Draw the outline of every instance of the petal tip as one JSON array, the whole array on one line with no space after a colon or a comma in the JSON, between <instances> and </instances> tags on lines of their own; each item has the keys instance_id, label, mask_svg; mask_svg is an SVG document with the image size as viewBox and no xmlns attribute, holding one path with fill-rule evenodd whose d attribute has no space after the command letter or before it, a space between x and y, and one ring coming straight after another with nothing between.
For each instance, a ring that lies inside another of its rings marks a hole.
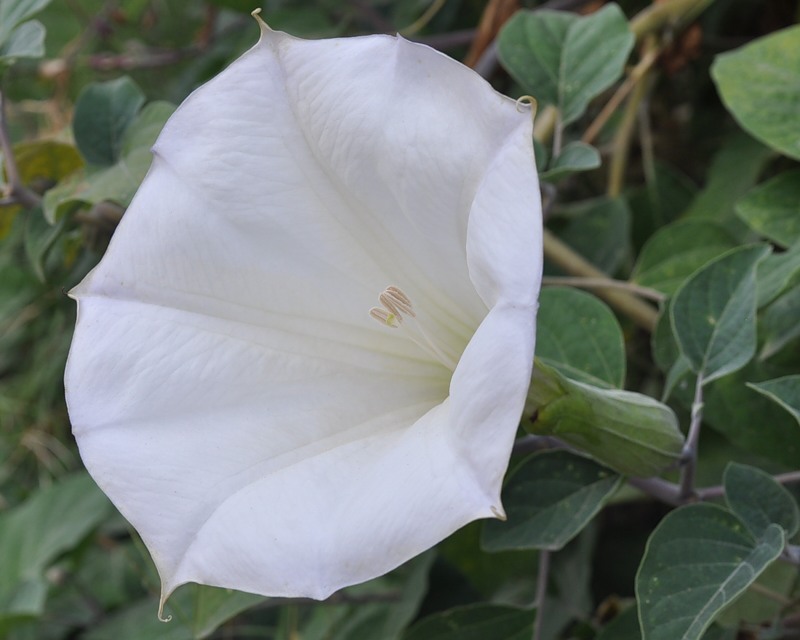
<instances>
[{"instance_id":1,"label":"petal tip","mask_svg":"<svg viewBox=\"0 0 800 640\"><path fill-rule=\"evenodd\" d=\"M507 516L502 506L498 504L491 507L491 511L495 518L503 522L507 521Z\"/></svg>"}]
</instances>

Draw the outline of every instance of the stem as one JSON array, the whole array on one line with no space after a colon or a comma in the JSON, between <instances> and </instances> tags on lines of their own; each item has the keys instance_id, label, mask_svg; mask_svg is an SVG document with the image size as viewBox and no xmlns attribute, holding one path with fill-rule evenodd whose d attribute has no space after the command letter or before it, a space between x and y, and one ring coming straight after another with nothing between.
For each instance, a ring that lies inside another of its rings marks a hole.
<instances>
[{"instance_id":1,"label":"stem","mask_svg":"<svg viewBox=\"0 0 800 640\"><path fill-rule=\"evenodd\" d=\"M639 326L650 332L654 331L659 313L653 307L626 291L610 287L597 287L597 294L618 311L629 318ZM546 229L543 233L545 257L572 275L593 278L609 279L608 275L599 270Z\"/></svg>"},{"instance_id":2,"label":"stem","mask_svg":"<svg viewBox=\"0 0 800 640\"><path fill-rule=\"evenodd\" d=\"M664 2L654 3L639 13L630 21L629 26L638 41L647 35L657 31L667 24L682 21L691 21L713 2L713 0L665 0Z\"/></svg>"},{"instance_id":3,"label":"stem","mask_svg":"<svg viewBox=\"0 0 800 640\"><path fill-rule=\"evenodd\" d=\"M700 500L707 500L722 497L725 493L724 486L721 485L697 490L695 493ZM773 476L773 479L780 484L790 484L800 482L800 471L793 471Z\"/></svg>"},{"instance_id":4,"label":"stem","mask_svg":"<svg viewBox=\"0 0 800 640\"><path fill-rule=\"evenodd\" d=\"M704 380L701 372L697 377L694 399L692 405L690 426L686 444L683 451L684 465L681 476L680 489L680 499L686 500L693 494L697 460L698 446L703 409L703 386Z\"/></svg>"},{"instance_id":5,"label":"stem","mask_svg":"<svg viewBox=\"0 0 800 640\"><path fill-rule=\"evenodd\" d=\"M609 100L595 119L590 125L582 137L582 141L588 144L592 142L602 129L610 118L637 83L641 81L656 61L660 53L660 49L654 48L645 52L644 56L631 71L626 79Z\"/></svg>"},{"instance_id":6,"label":"stem","mask_svg":"<svg viewBox=\"0 0 800 640\"><path fill-rule=\"evenodd\" d=\"M649 478L640 478L632 477L627 480L632 486L652 497L672 506L680 506L684 501L680 496L680 489L678 485L667 481L657 477Z\"/></svg>"},{"instance_id":7,"label":"stem","mask_svg":"<svg viewBox=\"0 0 800 640\"><path fill-rule=\"evenodd\" d=\"M610 165L607 191L608 197L617 198L622 192L630 145L636 125L640 105L647 95L649 88L649 84L646 80L652 71L652 65L642 72L636 81L622 116L622 120L614 136ZM645 45L645 53L643 60L647 59L648 54L657 50L654 42L651 38Z\"/></svg>"},{"instance_id":8,"label":"stem","mask_svg":"<svg viewBox=\"0 0 800 640\"><path fill-rule=\"evenodd\" d=\"M550 550L540 550L539 555L539 564L537 576L537 589L535 599L536 616L532 640L541 640L542 634L544 616L542 614L545 601L549 574L550 562Z\"/></svg>"},{"instance_id":9,"label":"stem","mask_svg":"<svg viewBox=\"0 0 800 640\"><path fill-rule=\"evenodd\" d=\"M415 21L410 25L399 31L398 33L403 36L409 36L415 34L425 27L435 16L439 12L446 2L446 0L433 0L433 1L423 14Z\"/></svg>"},{"instance_id":10,"label":"stem","mask_svg":"<svg viewBox=\"0 0 800 640\"><path fill-rule=\"evenodd\" d=\"M16 162L6 124L5 95L0 91L0 148L2 152L8 186L7 198L3 198L7 202L15 202L29 209L36 208L41 202L41 197L24 186Z\"/></svg>"},{"instance_id":11,"label":"stem","mask_svg":"<svg viewBox=\"0 0 800 640\"><path fill-rule=\"evenodd\" d=\"M603 288L613 288L627 291L640 297L652 300L656 302L663 302L667 297L657 290L642 286L626 281L604 278L557 276L544 276L541 283L546 286L558 286L562 285L588 289Z\"/></svg>"},{"instance_id":12,"label":"stem","mask_svg":"<svg viewBox=\"0 0 800 640\"><path fill-rule=\"evenodd\" d=\"M555 159L560 155L562 147L563 129L564 130L562 116L560 111L556 111L555 129L554 130L552 152L552 158Z\"/></svg>"}]
</instances>

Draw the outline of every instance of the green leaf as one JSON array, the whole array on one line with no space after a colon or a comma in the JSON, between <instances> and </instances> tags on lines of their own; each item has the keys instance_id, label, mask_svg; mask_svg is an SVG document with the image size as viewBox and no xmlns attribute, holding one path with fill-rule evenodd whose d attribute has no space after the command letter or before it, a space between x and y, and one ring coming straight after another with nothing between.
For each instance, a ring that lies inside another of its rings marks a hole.
<instances>
[{"instance_id":1,"label":"green leaf","mask_svg":"<svg viewBox=\"0 0 800 640\"><path fill-rule=\"evenodd\" d=\"M574 203L558 208L558 216L567 219L567 224L557 230L559 237L590 262L606 273L613 274L623 265L630 252L630 211L625 200L621 198L603 198ZM547 273L556 272L546 264Z\"/></svg>"},{"instance_id":2,"label":"green leaf","mask_svg":"<svg viewBox=\"0 0 800 640\"><path fill-rule=\"evenodd\" d=\"M428 575L436 554L429 552L419 556L387 575L347 589L344 595L353 599L354 603L340 604L330 603L313 611L306 623L299 628L297 635L304 640L394 640L402 634L416 615L428 589ZM376 602L357 602L374 598ZM386 597L384 603L377 600L382 596Z\"/></svg>"},{"instance_id":3,"label":"green leaf","mask_svg":"<svg viewBox=\"0 0 800 640\"><path fill-rule=\"evenodd\" d=\"M45 28L38 20L31 20L13 30L7 40L0 45L0 62L12 62L19 58L42 58L45 53L44 41L45 37Z\"/></svg>"},{"instance_id":4,"label":"green leaf","mask_svg":"<svg viewBox=\"0 0 800 640\"><path fill-rule=\"evenodd\" d=\"M123 135L145 101L144 95L136 84L126 75L115 80L102 83L92 83L82 90L76 101L73 123L73 130L77 146L88 163L103 166L113 165L120 157Z\"/></svg>"},{"instance_id":5,"label":"green leaf","mask_svg":"<svg viewBox=\"0 0 800 640\"><path fill-rule=\"evenodd\" d=\"M697 217L710 218L728 225L735 214L735 204L749 189L755 185L767 162L775 156L774 151L742 132L738 131L726 139L714 156L705 179L705 186L692 202L683 217ZM734 218L741 228L746 228L738 219Z\"/></svg>"},{"instance_id":6,"label":"green leaf","mask_svg":"<svg viewBox=\"0 0 800 640\"><path fill-rule=\"evenodd\" d=\"M528 396L527 412L535 412L533 421L526 422L526 428L534 434L555 436L585 452L605 465L624 475L643 476L656 475L677 462L681 455L683 440L675 415L670 408L645 395L613 389L602 389L569 379L537 358L534 365L534 373Z\"/></svg>"},{"instance_id":7,"label":"green leaf","mask_svg":"<svg viewBox=\"0 0 800 640\"><path fill-rule=\"evenodd\" d=\"M796 374L758 383L748 383L748 386L776 403L790 413L797 421L800 425L800 375Z\"/></svg>"},{"instance_id":8,"label":"green leaf","mask_svg":"<svg viewBox=\"0 0 800 640\"><path fill-rule=\"evenodd\" d=\"M15 28L50 4L51 0L0 0L0 45L6 43Z\"/></svg>"},{"instance_id":9,"label":"green leaf","mask_svg":"<svg viewBox=\"0 0 800 640\"><path fill-rule=\"evenodd\" d=\"M402 636L402 640L486 640L486 638L495 638L499 640L529 640L532 634L535 611L495 605L480 604L456 608L424 618L412 627Z\"/></svg>"},{"instance_id":10,"label":"green leaf","mask_svg":"<svg viewBox=\"0 0 800 640\"><path fill-rule=\"evenodd\" d=\"M764 535L771 524L776 524L783 528L788 539L800 529L800 515L797 504L791 494L769 474L757 468L732 462L725 469L724 476L725 498L730 509L748 528L755 538L759 538Z\"/></svg>"},{"instance_id":11,"label":"green leaf","mask_svg":"<svg viewBox=\"0 0 800 640\"><path fill-rule=\"evenodd\" d=\"M750 387L748 383L766 381L782 374L768 363L755 360L746 367L728 376L719 379L704 389L704 421L742 450L755 455L759 455L791 468L800 468L800 441L797 422L784 410L771 400Z\"/></svg>"},{"instance_id":12,"label":"green leaf","mask_svg":"<svg viewBox=\"0 0 800 640\"><path fill-rule=\"evenodd\" d=\"M669 295L674 294L683 282L695 271L711 260L738 245L735 239L723 226L711 221L699 220L682 220L662 228L652 236L642 249L632 274L632 280L641 285L650 287Z\"/></svg>"},{"instance_id":13,"label":"green leaf","mask_svg":"<svg viewBox=\"0 0 800 640\"><path fill-rule=\"evenodd\" d=\"M771 255L760 263L757 271L758 305L759 309L771 303L791 285L800 273L800 242L785 252Z\"/></svg>"},{"instance_id":14,"label":"green leaf","mask_svg":"<svg viewBox=\"0 0 800 640\"><path fill-rule=\"evenodd\" d=\"M800 241L800 169L781 174L750 191L736 206L736 213L756 232L783 247L788 247Z\"/></svg>"},{"instance_id":15,"label":"green leaf","mask_svg":"<svg viewBox=\"0 0 800 640\"><path fill-rule=\"evenodd\" d=\"M559 109L564 125L572 122L582 115L591 99L612 85L621 75L634 41L624 15L617 5L610 4L590 15L580 17L575 14L546 10L517 12L500 32L498 48L499 58L507 70L522 86L524 90L538 99L542 105L553 104Z\"/></svg>"},{"instance_id":16,"label":"green leaf","mask_svg":"<svg viewBox=\"0 0 800 640\"><path fill-rule=\"evenodd\" d=\"M668 514L651 535L636 578L636 589L643 640L698 640L710 625L717 613L745 591L765 569L781 554L785 541L784 530L779 526L771 523L760 537L755 537L737 517L721 507L710 504L697 504L681 508Z\"/></svg>"},{"instance_id":17,"label":"green leaf","mask_svg":"<svg viewBox=\"0 0 800 640\"><path fill-rule=\"evenodd\" d=\"M768 359L783 349L789 343L800 337L800 298L800 285L794 287L782 295L767 308L762 317L761 327L764 343L758 356L762 359Z\"/></svg>"},{"instance_id":18,"label":"green leaf","mask_svg":"<svg viewBox=\"0 0 800 640\"><path fill-rule=\"evenodd\" d=\"M0 514L0 556L3 560L3 568L0 572L0 629L16 617L41 615L48 586L43 573L58 556L75 547L101 522L111 513L111 504L86 473L74 475L56 485L40 490L21 505Z\"/></svg>"},{"instance_id":19,"label":"green leaf","mask_svg":"<svg viewBox=\"0 0 800 640\"><path fill-rule=\"evenodd\" d=\"M579 141L568 143L563 149L558 157L554 158L548 169L539 175L541 179L551 182L556 182L562 178L577 172L591 170L600 166L601 162L600 154L595 147Z\"/></svg>"},{"instance_id":20,"label":"green leaf","mask_svg":"<svg viewBox=\"0 0 800 640\"><path fill-rule=\"evenodd\" d=\"M601 301L588 293L571 288L549 287L542 290L540 297L540 306L537 322L537 357L559 370L568 377L600 386L623 387L626 367L624 340L620 326L612 311Z\"/></svg>"},{"instance_id":21,"label":"green leaf","mask_svg":"<svg viewBox=\"0 0 800 640\"><path fill-rule=\"evenodd\" d=\"M677 293L670 307L673 330L681 350L694 371L703 377L704 384L741 368L754 356L756 344L756 296L755 275L757 264L769 253L769 248L761 245L753 245L732 250L708 264L688 279Z\"/></svg>"},{"instance_id":22,"label":"green leaf","mask_svg":"<svg viewBox=\"0 0 800 640\"><path fill-rule=\"evenodd\" d=\"M620 485L621 477L589 459L564 451L536 453L522 461L512 472L503 491L503 501L508 521L489 520L484 523L481 547L490 552L517 549L535 549L560 550L582 530L600 510Z\"/></svg>"},{"instance_id":23,"label":"green leaf","mask_svg":"<svg viewBox=\"0 0 800 640\"><path fill-rule=\"evenodd\" d=\"M113 202L123 207L128 205L148 170L152 160L150 149L158 136L163 125L174 110L172 105L162 102L154 102L147 105L137 116L127 129L121 143L121 157L113 166L102 168L89 168L76 172L45 194L43 202L45 217L51 224L83 205L94 205L107 201Z\"/></svg>"},{"instance_id":24,"label":"green leaf","mask_svg":"<svg viewBox=\"0 0 800 640\"><path fill-rule=\"evenodd\" d=\"M725 105L745 130L774 148L796 159L800 159L800 130L797 125L797 109L800 102L800 26L794 26L761 38L732 52L718 55L711 68L711 73Z\"/></svg>"}]
</instances>

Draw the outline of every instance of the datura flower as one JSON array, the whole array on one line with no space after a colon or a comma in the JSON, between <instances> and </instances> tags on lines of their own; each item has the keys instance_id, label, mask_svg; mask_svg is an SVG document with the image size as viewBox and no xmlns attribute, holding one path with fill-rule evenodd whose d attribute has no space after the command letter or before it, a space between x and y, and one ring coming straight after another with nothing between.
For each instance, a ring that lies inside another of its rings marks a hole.
<instances>
[{"instance_id":1,"label":"datura flower","mask_svg":"<svg viewBox=\"0 0 800 640\"><path fill-rule=\"evenodd\" d=\"M103 260L71 294L79 303L79 316L66 371L66 393L73 428L86 468L147 544L162 580L162 602L180 584L195 582L275 596L325 598L339 588L383 575L476 518L504 517L499 493L531 377L541 265L541 205L533 153L531 111L497 93L473 71L425 46L385 35L309 41L263 28L257 45L187 99L168 122L153 149L153 164L114 236Z\"/></svg>"}]
</instances>

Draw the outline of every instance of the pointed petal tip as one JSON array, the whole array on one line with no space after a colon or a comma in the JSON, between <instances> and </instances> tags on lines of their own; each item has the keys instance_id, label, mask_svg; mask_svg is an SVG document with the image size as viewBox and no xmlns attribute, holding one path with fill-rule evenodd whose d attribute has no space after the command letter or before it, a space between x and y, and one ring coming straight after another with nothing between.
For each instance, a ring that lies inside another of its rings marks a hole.
<instances>
[{"instance_id":1,"label":"pointed petal tip","mask_svg":"<svg viewBox=\"0 0 800 640\"><path fill-rule=\"evenodd\" d=\"M503 522L507 521L507 516L501 504L491 506L491 511L495 518Z\"/></svg>"}]
</instances>

